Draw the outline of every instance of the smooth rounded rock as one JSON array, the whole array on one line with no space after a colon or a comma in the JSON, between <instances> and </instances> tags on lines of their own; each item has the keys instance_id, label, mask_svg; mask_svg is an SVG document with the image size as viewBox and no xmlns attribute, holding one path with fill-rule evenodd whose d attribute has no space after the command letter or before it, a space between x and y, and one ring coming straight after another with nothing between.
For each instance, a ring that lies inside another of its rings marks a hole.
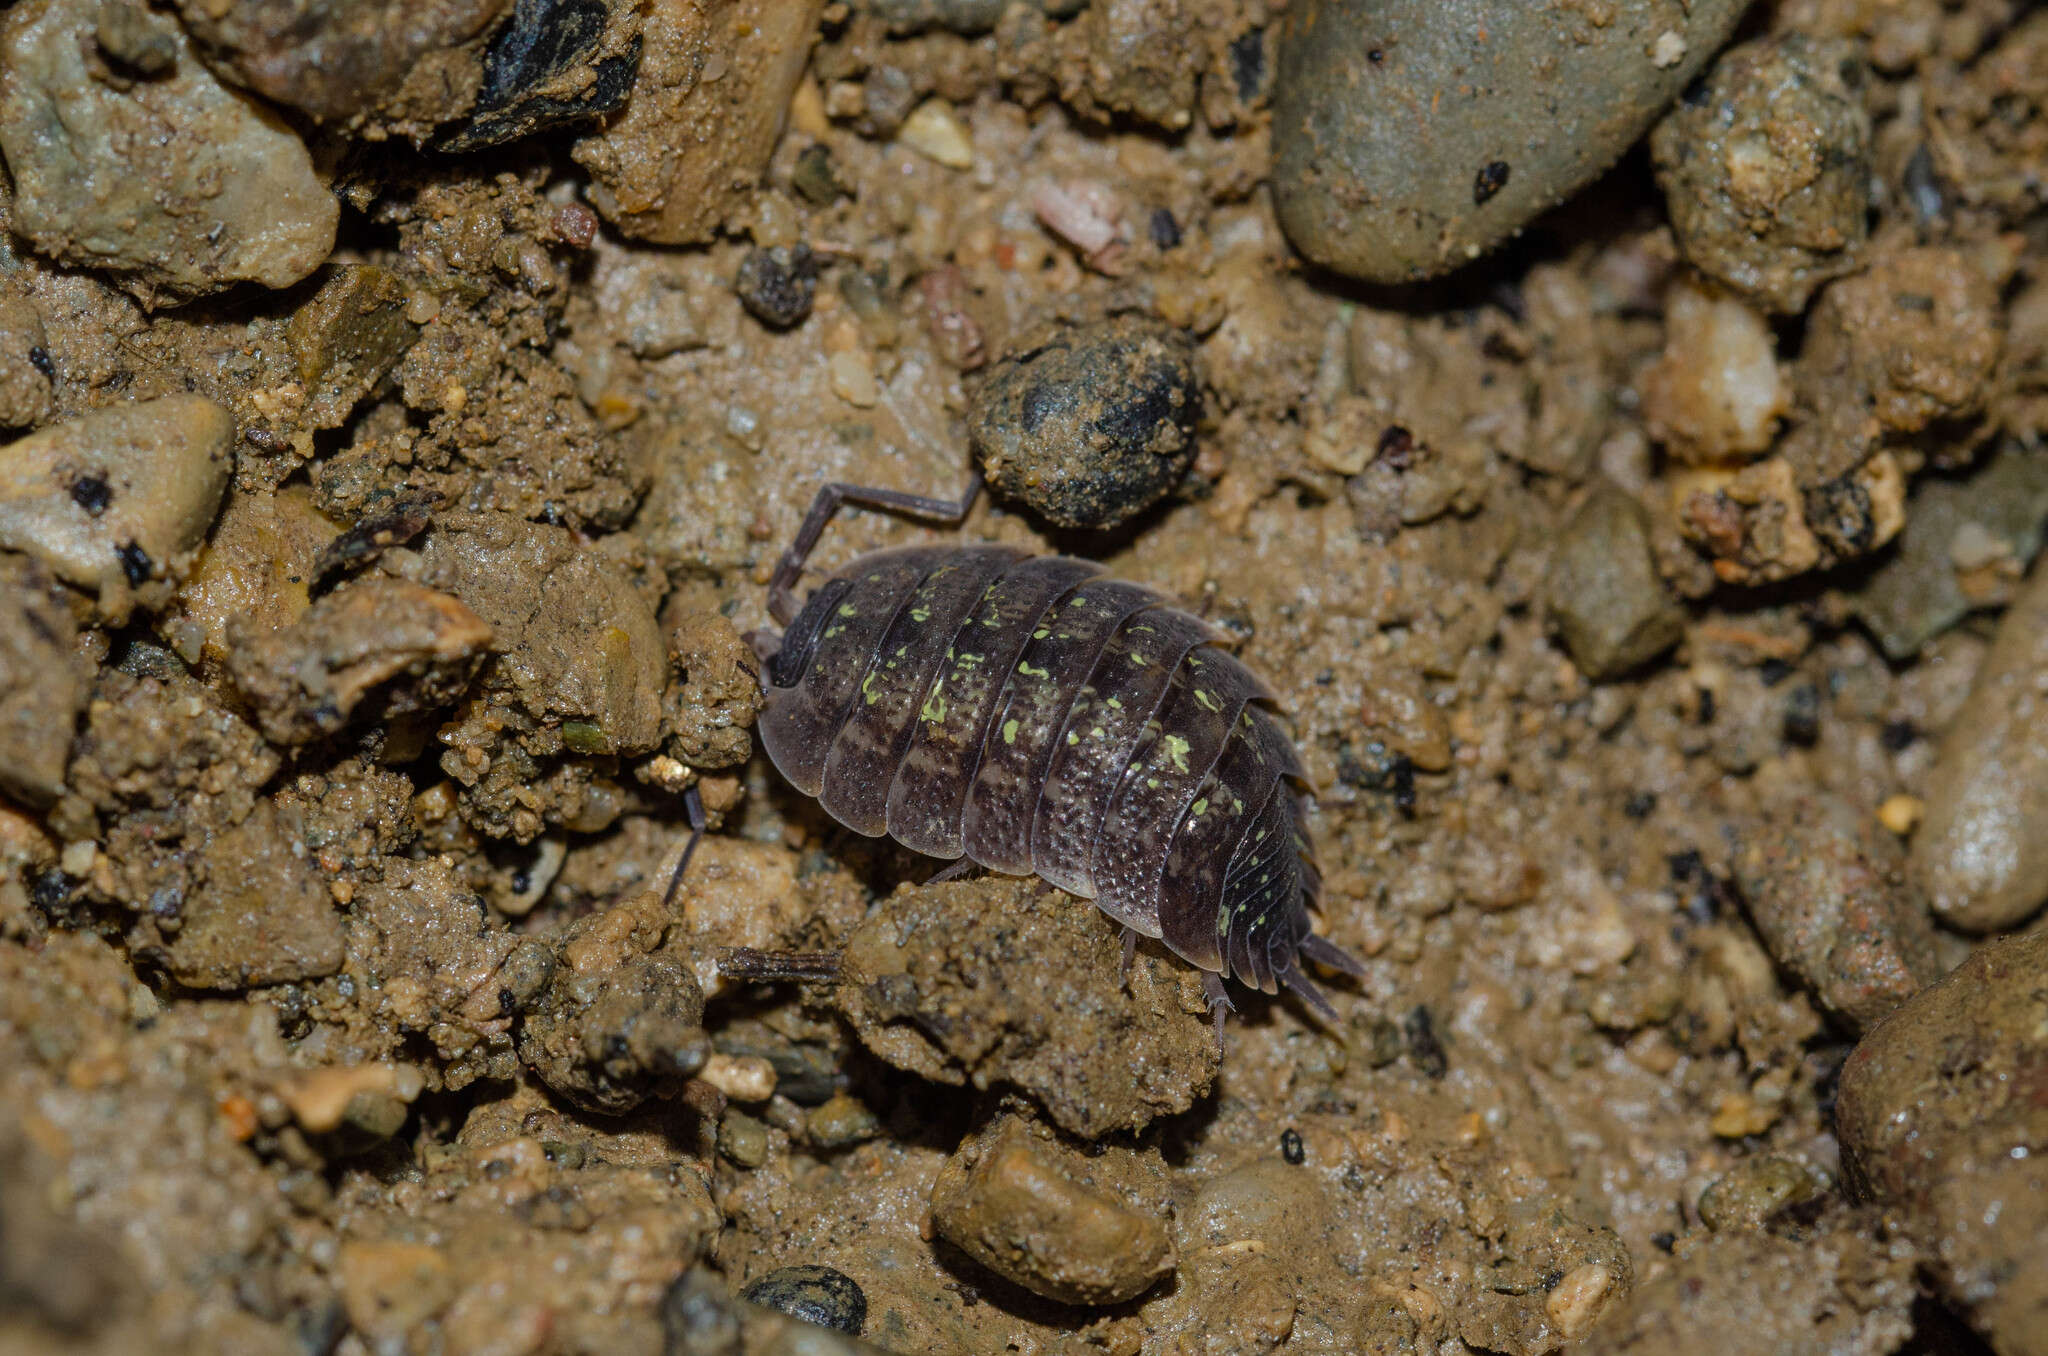
<instances>
[{"instance_id":1,"label":"smooth rounded rock","mask_svg":"<svg viewBox=\"0 0 2048 1356\"><path fill-rule=\"evenodd\" d=\"M1927 811L1913 843L1913 863L1935 914L1950 925L1977 932L2010 928L2037 911L2048 896L2048 695L2041 678L2048 670L2048 571L2037 568L2004 616L1961 712L1943 735L1923 795Z\"/></svg>"},{"instance_id":2,"label":"smooth rounded rock","mask_svg":"<svg viewBox=\"0 0 2048 1356\"><path fill-rule=\"evenodd\" d=\"M814 1325L857 1336L865 1325L868 1306L865 1294L854 1278L832 1267L820 1265L792 1265L767 1273L747 1285L740 1298L757 1305L775 1310Z\"/></svg>"},{"instance_id":3,"label":"smooth rounded rock","mask_svg":"<svg viewBox=\"0 0 2048 1356\"><path fill-rule=\"evenodd\" d=\"M234 422L228 411L204 397L185 395L107 408L41 430L0 449L0 546L33 555L68 583L117 593L176 571L203 540L221 500L231 468Z\"/></svg>"},{"instance_id":4,"label":"smooth rounded rock","mask_svg":"<svg viewBox=\"0 0 2048 1356\"><path fill-rule=\"evenodd\" d=\"M1174 1269L1174 1254L1164 1221L1163 1176L1156 1161L1122 1146L1103 1143L1100 1156L1084 1157L1025 1120L1010 1116L967 1143L940 1171L932 1192L933 1225L942 1236L990 1270L1036 1294L1070 1305L1110 1305L1136 1298Z\"/></svg>"},{"instance_id":5,"label":"smooth rounded rock","mask_svg":"<svg viewBox=\"0 0 2048 1356\"><path fill-rule=\"evenodd\" d=\"M1280 47L1273 136L1275 201L1283 226L1301 254L1340 273L1375 282L1402 283L1445 273L1482 254L1593 179L1636 142L1728 37L1749 0L1615 0L1598 6L1554 0L1326 0L1290 6Z\"/></svg>"},{"instance_id":6,"label":"smooth rounded rock","mask_svg":"<svg viewBox=\"0 0 2048 1356\"><path fill-rule=\"evenodd\" d=\"M1097 324L1042 332L995 366L977 393L969 416L970 435L992 488L1003 496L1022 502L1062 527L1098 529L1115 526L1162 499L1180 481L1195 453L1202 391L1191 348L1182 332L1143 316L1122 316Z\"/></svg>"}]
</instances>

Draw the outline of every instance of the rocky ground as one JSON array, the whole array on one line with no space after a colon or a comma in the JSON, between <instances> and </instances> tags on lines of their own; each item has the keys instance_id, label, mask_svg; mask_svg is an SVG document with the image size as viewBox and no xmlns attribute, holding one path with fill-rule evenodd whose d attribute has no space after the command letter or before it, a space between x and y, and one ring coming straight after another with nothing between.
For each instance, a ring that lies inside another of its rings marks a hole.
<instances>
[{"instance_id":1,"label":"rocky ground","mask_svg":"<svg viewBox=\"0 0 2048 1356\"><path fill-rule=\"evenodd\" d=\"M234 1353L1257 1353L1642 1351L2048 1353L2048 572L2030 572L2048 516L2048 12L2015 0L1386 0L364 0L18 0L0 21L0 1351ZM996 541L1093 557L1220 625L1280 695L1313 791L1326 931L1368 973L1319 976L1339 1018L1242 992L1218 1052L1193 970L1148 945L1123 974L1117 928L1084 901L999 876L924 885L931 863L845 831L782 783L752 745L768 570L825 479L951 495L974 465L996 492L953 532L852 511L825 536L819 566L912 539ZM670 899L691 787L714 827Z\"/></svg>"}]
</instances>

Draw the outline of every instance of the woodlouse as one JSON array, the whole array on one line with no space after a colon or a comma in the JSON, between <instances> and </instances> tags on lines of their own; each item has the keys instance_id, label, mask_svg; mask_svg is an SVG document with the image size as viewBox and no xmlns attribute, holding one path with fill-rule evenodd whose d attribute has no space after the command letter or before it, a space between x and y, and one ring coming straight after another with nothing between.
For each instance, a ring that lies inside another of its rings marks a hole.
<instances>
[{"instance_id":1,"label":"woodlouse","mask_svg":"<svg viewBox=\"0 0 2048 1356\"><path fill-rule=\"evenodd\" d=\"M852 560L799 604L793 589L828 520L847 502L952 524L963 520L983 485L976 475L958 502L835 483L822 489L770 583L769 612L785 631L768 659L759 741L784 778L848 827L957 864L1040 878L1094 903L1126 928L1127 955L1139 935L1156 938L1199 969L1221 1020L1224 974L1270 994L1284 984L1327 1017L1334 1011L1300 967L1301 956L1358 976L1360 963L1309 929L1321 882L1296 795L1304 775L1290 740L1270 711L1274 694L1219 643L1220 633L1146 587L1109 577L1094 563L996 545L903 547Z\"/></svg>"}]
</instances>

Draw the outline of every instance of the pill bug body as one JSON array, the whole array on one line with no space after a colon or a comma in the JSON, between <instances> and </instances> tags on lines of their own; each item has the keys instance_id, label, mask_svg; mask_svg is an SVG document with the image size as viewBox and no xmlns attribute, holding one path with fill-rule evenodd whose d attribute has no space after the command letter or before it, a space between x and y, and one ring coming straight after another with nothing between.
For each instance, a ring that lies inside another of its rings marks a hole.
<instances>
[{"instance_id":1,"label":"pill bug body","mask_svg":"<svg viewBox=\"0 0 2048 1356\"><path fill-rule=\"evenodd\" d=\"M1134 933L1155 938L1211 976L1227 975L1270 994L1285 983L1326 1014L1329 1006L1301 971L1302 955L1356 974L1357 962L1310 931L1308 912L1321 887L1297 795L1302 773L1290 740L1270 710L1272 694L1206 624L1145 587L1108 577L1093 563L981 545L908 547L861 556L815 589L794 614L766 668L767 703L757 726L762 746L787 780L856 833L891 837L918 852L1010 874L1033 874L1089 900Z\"/></svg>"}]
</instances>

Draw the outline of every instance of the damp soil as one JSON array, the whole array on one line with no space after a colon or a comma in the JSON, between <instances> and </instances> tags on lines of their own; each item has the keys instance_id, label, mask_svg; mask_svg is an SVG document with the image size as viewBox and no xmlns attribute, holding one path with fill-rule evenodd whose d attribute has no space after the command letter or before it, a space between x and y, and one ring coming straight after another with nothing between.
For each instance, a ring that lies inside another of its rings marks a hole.
<instances>
[{"instance_id":1,"label":"damp soil","mask_svg":"<svg viewBox=\"0 0 2048 1356\"><path fill-rule=\"evenodd\" d=\"M519 5L432 0L422 18L321 34L315 7L29 3L0 16L0 214L0 1178L0 1350L272 1353L1297 1353L2048 1350L2048 1037L2039 966L2048 746L2039 717L2048 446L2048 15L1996 0L1799 0L1756 8L1639 150L1494 253L1413 285L1354 282L1304 262L1274 211L1274 93L1286 7L1257 0ZM1172 332L1173 446L1082 436L1012 457L957 529L849 509L823 537L816 570L912 541L997 542L1088 557L1206 618L1271 685L1300 751L1323 886L1317 929L1364 964L1362 979L1314 970L1337 1016L1237 987L1218 1049L1197 972L1061 891L1000 877L924 885L938 864L843 829L782 782L755 745L770 571L824 481L953 496L985 447L1030 438L1007 374L1055 333L1083 406L1139 400L1109 335ZM137 118L166 129L148 168L184 214L224 157L252 157L213 234L75 198L35 141L50 100L89 85L68 156L121 155ZM1028 456L1085 480L1083 509L1051 508ZM711 830L673 889L693 789Z\"/></svg>"}]
</instances>

